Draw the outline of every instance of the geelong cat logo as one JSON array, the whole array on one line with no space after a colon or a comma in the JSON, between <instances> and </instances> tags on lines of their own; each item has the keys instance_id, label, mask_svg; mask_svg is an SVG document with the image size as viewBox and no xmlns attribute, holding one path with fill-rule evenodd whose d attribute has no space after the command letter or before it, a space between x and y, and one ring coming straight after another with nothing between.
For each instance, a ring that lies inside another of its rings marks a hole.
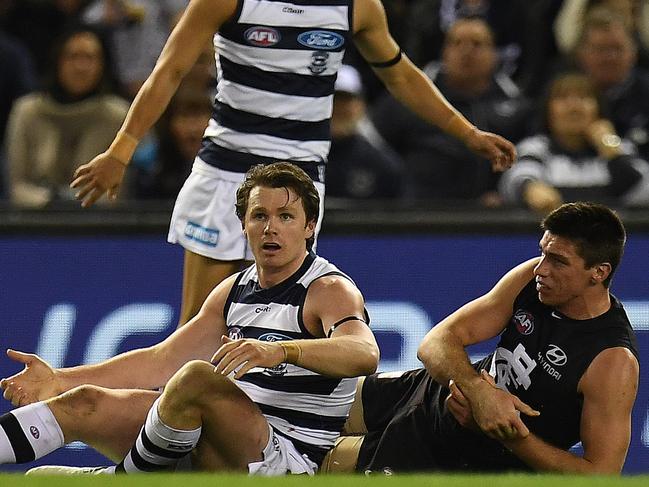
<instances>
[{"instance_id":1,"label":"geelong cat logo","mask_svg":"<svg viewBox=\"0 0 649 487\"><path fill-rule=\"evenodd\" d=\"M274 29L266 27L256 26L257 27L252 27L246 30L244 34L245 40L250 44L260 47L269 47L275 45L280 41L281 37L278 31Z\"/></svg>"},{"instance_id":2,"label":"geelong cat logo","mask_svg":"<svg viewBox=\"0 0 649 487\"><path fill-rule=\"evenodd\" d=\"M300 34L297 39L300 44L310 48L322 50L332 50L341 47L345 41L343 36L333 32L317 30L315 31L310 31Z\"/></svg>"}]
</instances>

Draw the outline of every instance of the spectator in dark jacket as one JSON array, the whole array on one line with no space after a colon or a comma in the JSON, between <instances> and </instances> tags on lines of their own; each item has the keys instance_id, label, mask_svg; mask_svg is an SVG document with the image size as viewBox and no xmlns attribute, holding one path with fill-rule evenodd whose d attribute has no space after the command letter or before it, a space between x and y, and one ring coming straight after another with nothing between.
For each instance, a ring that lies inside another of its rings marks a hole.
<instances>
[{"instance_id":1,"label":"spectator in dark jacket","mask_svg":"<svg viewBox=\"0 0 649 487\"><path fill-rule=\"evenodd\" d=\"M493 130L516 142L525 135L530 106L511 79L496 71L497 55L491 30L484 20L477 18L459 19L448 31L444 45L442 65L430 65L424 70L448 100L456 106L475 124L484 130ZM497 175L493 173L487 160L475 156L462 144L440 131L419 121L416 117L390 98L385 98L378 101L371 112L373 121L380 134L397 152L404 160L408 174L409 193L416 198L480 200L489 205L497 204L496 189Z\"/></svg>"}]
</instances>

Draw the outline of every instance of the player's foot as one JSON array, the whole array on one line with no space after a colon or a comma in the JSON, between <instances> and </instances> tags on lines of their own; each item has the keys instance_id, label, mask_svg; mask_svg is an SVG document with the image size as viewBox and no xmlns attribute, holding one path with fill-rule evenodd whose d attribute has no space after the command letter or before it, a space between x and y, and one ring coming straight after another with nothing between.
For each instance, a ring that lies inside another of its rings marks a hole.
<instances>
[{"instance_id":1,"label":"player's foot","mask_svg":"<svg viewBox=\"0 0 649 487\"><path fill-rule=\"evenodd\" d=\"M110 474L109 467L81 467L67 466L45 465L30 469L24 475L95 475Z\"/></svg>"}]
</instances>

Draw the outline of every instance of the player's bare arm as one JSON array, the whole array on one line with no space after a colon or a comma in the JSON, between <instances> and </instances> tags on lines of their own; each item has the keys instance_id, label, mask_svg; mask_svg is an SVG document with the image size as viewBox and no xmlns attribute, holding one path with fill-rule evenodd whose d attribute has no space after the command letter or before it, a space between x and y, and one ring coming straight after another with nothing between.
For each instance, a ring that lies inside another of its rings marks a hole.
<instances>
[{"instance_id":1,"label":"player's bare arm","mask_svg":"<svg viewBox=\"0 0 649 487\"><path fill-rule=\"evenodd\" d=\"M78 189L77 199L81 200L84 207L92 206L106 191L112 199L116 196L126 168L140 140L160 117L164 111L183 78L189 71L206 45L224 22L234 14L237 4L236 0L192 0L174 29L163 49L155 67L139 91L130 108L122 127L108 150L78 168L74 174L71 187Z\"/></svg>"},{"instance_id":2,"label":"player's bare arm","mask_svg":"<svg viewBox=\"0 0 649 487\"><path fill-rule=\"evenodd\" d=\"M305 325L312 334L323 338L307 340L295 340L279 342L263 342L248 339L233 341L224 336L224 344L212 358L216 371L226 375L237 369L235 377L239 378L254 367L271 367L284 362L292 363L330 377L351 377L373 373L378 365L378 346L368 326L362 321L365 315L362 294L346 279L339 276L325 276L315 281L309 288L303 311ZM350 317L355 317L341 323L327 339L330 328L339 321Z\"/></svg>"},{"instance_id":3,"label":"player's bare arm","mask_svg":"<svg viewBox=\"0 0 649 487\"><path fill-rule=\"evenodd\" d=\"M508 168L514 163L516 156L515 148L512 143L498 135L481 131L472 124L449 103L425 74L420 70L403 54L398 62L390 64L401 51L389 32L384 8L379 0L357 0L354 7L354 38L356 46L363 57L371 64L387 63L387 66L375 67L374 71L386 86L392 95L424 120L439 127L449 134L463 141L470 150L490 160L494 169L500 171Z\"/></svg>"},{"instance_id":4,"label":"player's bare arm","mask_svg":"<svg viewBox=\"0 0 649 487\"><path fill-rule=\"evenodd\" d=\"M527 438L503 442L510 450L529 465L538 470L566 473L619 474L624 464L631 436L631 414L638 387L639 367L637 360L627 348L612 348L603 351L595 358L581 379L578 387L583 396L583 406L580 427L580 436L584 451L583 458L550 445L531 433Z\"/></svg>"},{"instance_id":5,"label":"player's bare arm","mask_svg":"<svg viewBox=\"0 0 649 487\"><path fill-rule=\"evenodd\" d=\"M520 418L518 411L534 415L539 414L510 393L494 387L473 369L465 350L466 346L484 341L498 335L505 327L513 311L513 303L516 297L533 276L533 269L539 259L535 258L521 264L508 272L488 293L468 303L438 324L427 334L418 350L418 356L432 377L441 384L448 384L451 379L467 399L471 407L475 421L483 432L489 436L499 439L529 435L529 431Z\"/></svg>"},{"instance_id":6,"label":"player's bare arm","mask_svg":"<svg viewBox=\"0 0 649 487\"><path fill-rule=\"evenodd\" d=\"M0 387L4 388L4 397L15 405L20 406L49 398L83 384L91 384L116 389L153 389L165 384L170 377L184 364L193 359L208 360L220 343L219 338L225 331L223 312L225 300L234 281L234 276L219 284L208 298L200 312L187 326L177 330L165 340L154 346L124 353L98 364L86 365L68 368L54 369L36 355L12 351L8 352L9 357L26 366L22 371L0 382Z\"/></svg>"}]
</instances>

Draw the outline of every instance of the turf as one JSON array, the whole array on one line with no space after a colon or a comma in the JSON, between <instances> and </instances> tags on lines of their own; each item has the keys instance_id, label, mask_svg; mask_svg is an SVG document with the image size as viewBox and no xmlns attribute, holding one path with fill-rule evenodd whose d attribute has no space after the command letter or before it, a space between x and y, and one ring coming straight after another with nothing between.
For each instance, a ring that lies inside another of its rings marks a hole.
<instances>
[{"instance_id":1,"label":"turf","mask_svg":"<svg viewBox=\"0 0 649 487\"><path fill-rule=\"evenodd\" d=\"M316 477L292 476L273 478L250 477L243 475L187 474L147 475L110 477L106 476L50 477L27 477L15 474L0 474L0 487L72 487L88 485L95 487L103 486L146 487L239 487L304 487L307 481L310 487L462 487L605 487L611 486L632 487L649 487L649 476L600 477L537 475L396 475L389 477L379 475L367 477L346 475L342 476L333 475Z\"/></svg>"}]
</instances>

